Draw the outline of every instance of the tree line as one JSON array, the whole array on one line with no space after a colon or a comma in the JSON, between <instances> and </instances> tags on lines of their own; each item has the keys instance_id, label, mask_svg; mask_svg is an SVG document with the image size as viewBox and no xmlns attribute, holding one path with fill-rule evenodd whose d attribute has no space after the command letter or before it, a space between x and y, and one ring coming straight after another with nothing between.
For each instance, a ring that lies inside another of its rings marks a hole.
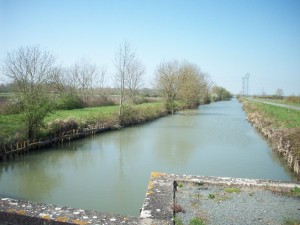
<instances>
[{"instance_id":1,"label":"tree line","mask_svg":"<svg viewBox=\"0 0 300 225\"><path fill-rule=\"evenodd\" d=\"M105 80L106 70L103 68L99 68L94 64L83 58L68 68L57 66L55 57L47 51L42 51L38 46L26 46L8 53L1 66L1 74L7 85L2 85L3 88L10 86L13 90L14 95L10 100L9 108L11 113L21 113L24 122L27 128L27 138L33 139L38 137L40 128L44 125L43 122L46 116L59 109L71 109L94 106L107 105L115 104L109 88L105 87ZM230 98L231 94L223 88L214 86L207 75L201 72L198 66L187 61L180 62L175 60L174 61L164 62L158 66L155 72L154 89L156 94L163 98L165 106L173 114L179 101L183 108L192 108L196 107L200 104L208 103L212 100L216 101ZM143 85L145 70L145 66L137 56L136 52L128 42L123 42L115 52L115 56L113 60L115 68L115 89L118 93L119 105L119 116L121 117L126 103L131 102L135 104L141 103L140 91Z\"/></svg>"}]
</instances>

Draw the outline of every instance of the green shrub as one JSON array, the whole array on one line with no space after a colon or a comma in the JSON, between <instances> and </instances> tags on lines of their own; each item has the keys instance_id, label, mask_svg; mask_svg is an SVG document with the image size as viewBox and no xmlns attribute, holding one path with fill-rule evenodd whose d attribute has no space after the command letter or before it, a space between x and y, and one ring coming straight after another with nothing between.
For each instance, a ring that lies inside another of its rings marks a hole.
<instances>
[{"instance_id":1,"label":"green shrub","mask_svg":"<svg viewBox=\"0 0 300 225\"><path fill-rule=\"evenodd\" d=\"M228 188L224 188L224 191L228 193L239 193L241 190L239 188L233 187L226 187Z\"/></svg>"},{"instance_id":2,"label":"green shrub","mask_svg":"<svg viewBox=\"0 0 300 225\"><path fill-rule=\"evenodd\" d=\"M293 187L295 188L291 189L291 194L295 196L300 196L300 188L298 187Z\"/></svg>"},{"instance_id":3,"label":"green shrub","mask_svg":"<svg viewBox=\"0 0 300 225\"><path fill-rule=\"evenodd\" d=\"M181 219L175 217L173 220L174 220L175 225L184 225Z\"/></svg>"},{"instance_id":4,"label":"green shrub","mask_svg":"<svg viewBox=\"0 0 300 225\"><path fill-rule=\"evenodd\" d=\"M56 109L60 110L64 110L79 109L84 107L84 104L81 98L78 96L74 94L67 94L62 96L56 100Z\"/></svg>"}]
</instances>

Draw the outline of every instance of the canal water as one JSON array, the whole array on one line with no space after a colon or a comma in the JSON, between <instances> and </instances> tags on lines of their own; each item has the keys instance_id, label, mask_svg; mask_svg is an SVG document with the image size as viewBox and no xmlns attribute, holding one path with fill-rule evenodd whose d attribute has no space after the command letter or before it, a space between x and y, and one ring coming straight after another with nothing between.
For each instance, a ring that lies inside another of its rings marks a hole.
<instances>
[{"instance_id":1,"label":"canal water","mask_svg":"<svg viewBox=\"0 0 300 225\"><path fill-rule=\"evenodd\" d=\"M293 179L292 175L286 170L276 155L272 152L267 144L246 120L246 116L237 100L234 99L230 101L201 106L196 110L165 117L149 123L116 131L101 134L84 140L80 140L58 147L28 154L15 160L0 163L0 196L68 206L79 208L137 216L143 203L149 180L151 171L181 174L271 179L289 181Z\"/></svg>"}]
</instances>

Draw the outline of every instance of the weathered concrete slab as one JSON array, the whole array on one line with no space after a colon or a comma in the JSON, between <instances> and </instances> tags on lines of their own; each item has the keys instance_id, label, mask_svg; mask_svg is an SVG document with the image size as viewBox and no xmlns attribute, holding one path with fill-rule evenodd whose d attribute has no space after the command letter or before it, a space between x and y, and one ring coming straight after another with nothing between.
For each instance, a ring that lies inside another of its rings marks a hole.
<instances>
[{"instance_id":1,"label":"weathered concrete slab","mask_svg":"<svg viewBox=\"0 0 300 225\"><path fill-rule=\"evenodd\" d=\"M140 218L149 218L157 220L165 221L169 221L171 223L175 215L176 207L175 199L177 186L180 182L195 183L200 186L204 185L207 187L214 187L218 186L227 187L240 187L246 188L251 191L258 190L266 190L279 193L280 194L284 193L288 193L296 187L300 189L300 184L298 183L267 180L249 179L236 178L222 177L211 177L201 176L181 175L167 174L155 172L151 174L151 177L141 213Z\"/></svg>"},{"instance_id":2,"label":"weathered concrete slab","mask_svg":"<svg viewBox=\"0 0 300 225\"><path fill-rule=\"evenodd\" d=\"M58 225L77 224L81 225L94 224L105 224L109 225L116 224L139 224L139 219L134 217L124 216L114 214L98 212L72 208L31 202L27 201L15 200L7 198L2 198L0 201L0 223L18 225L36 225L40 224L47 225Z\"/></svg>"},{"instance_id":3,"label":"weathered concrete slab","mask_svg":"<svg viewBox=\"0 0 300 225\"><path fill-rule=\"evenodd\" d=\"M162 220L171 221L173 217L173 212L172 208L174 196L173 180L172 177L164 173L152 172L146 195L142 209L141 213L140 218L148 218Z\"/></svg>"}]
</instances>

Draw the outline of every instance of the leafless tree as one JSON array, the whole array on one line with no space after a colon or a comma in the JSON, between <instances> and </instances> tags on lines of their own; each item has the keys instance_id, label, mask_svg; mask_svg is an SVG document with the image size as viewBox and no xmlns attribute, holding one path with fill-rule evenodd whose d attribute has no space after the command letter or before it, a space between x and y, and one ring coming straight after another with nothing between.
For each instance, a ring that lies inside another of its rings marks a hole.
<instances>
[{"instance_id":1,"label":"leafless tree","mask_svg":"<svg viewBox=\"0 0 300 225\"><path fill-rule=\"evenodd\" d=\"M139 88L141 88L143 84L142 83L143 79L143 75L145 71L145 68L139 59L135 58L130 66L129 70L128 71L128 75L125 79L125 87L127 88L129 97L131 98L134 103L137 103L137 101L136 97L138 93Z\"/></svg>"},{"instance_id":2,"label":"leafless tree","mask_svg":"<svg viewBox=\"0 0 300 225\"><path fill-rule=\"evenodd\" d=\"M99 75L98 70L96 65L94 64L89 63L86 59L82 59L73 66L70 70L70 76L71 82L70 86L71 86L75 85L78 93L85 103L88 104L91 96L93 96L95 88L99 85Z\"/></svg>"},{"instance_id":3,"label":"leafless tree","mask_svg":"<svg viewBox=\"0 0 300 225\"><path fill-rule=\"evenodd\" d=\"M100 93L103 89L104 85L105 69L102 68L100 71L96 65L89 62L85 59L83 59L78 62L74 64L74 66L69 69L68 82L69 82L68 86L71 87L75 87L78 94L83 100L85 104L89 105L91 100L98 94L102 94L104 93Z\"/></svg>"},{"instance_id":4,"label":"leafless tree","mask_svg":"<svg viewBox=\"0 0 300 225\"><path fill-rule=\"evenodd\" d=\"M120 102L119 115L123 114L122 113L123 107L125 101L126 91L127 89L130 97L135 101L136 92L142 83L142 76L145 70L140 60L137 58L136 53L131 47L129 43L125 41L119 47L115 54L114 62L116 70L116 76L115 74L116 84L117 87L120 91Z\"/></svg>"},{"instance_id":5,"label":"leafless tree","mask_svg":"<svg viewBox=\"0 0 300 225\"><path fill-rule=\"evenodd\" d=\"M279 88L276 90L276 94L275 94L278 98L282 99L284 95L283 89Z\"/></svg>"},{"instance_id":6,"label":"leafless tree","mask_svg":"<svg viewBox=\"0 0 300 225\"><path fill-rule=\"evenodd\" d=\"M44 118L53 110L51 101L51 97L47 88L45 88L53 71L53 67L55 60L53 56L48 51L42 51L36 46L32 47L22 47L17 50L8 53L3 65L3 74L11 80L15 86L16 96L24 121L26 124L27 135L29 139L32 139L38 137L40 127L43 125Z\"/></svg>"}]
</instances>

